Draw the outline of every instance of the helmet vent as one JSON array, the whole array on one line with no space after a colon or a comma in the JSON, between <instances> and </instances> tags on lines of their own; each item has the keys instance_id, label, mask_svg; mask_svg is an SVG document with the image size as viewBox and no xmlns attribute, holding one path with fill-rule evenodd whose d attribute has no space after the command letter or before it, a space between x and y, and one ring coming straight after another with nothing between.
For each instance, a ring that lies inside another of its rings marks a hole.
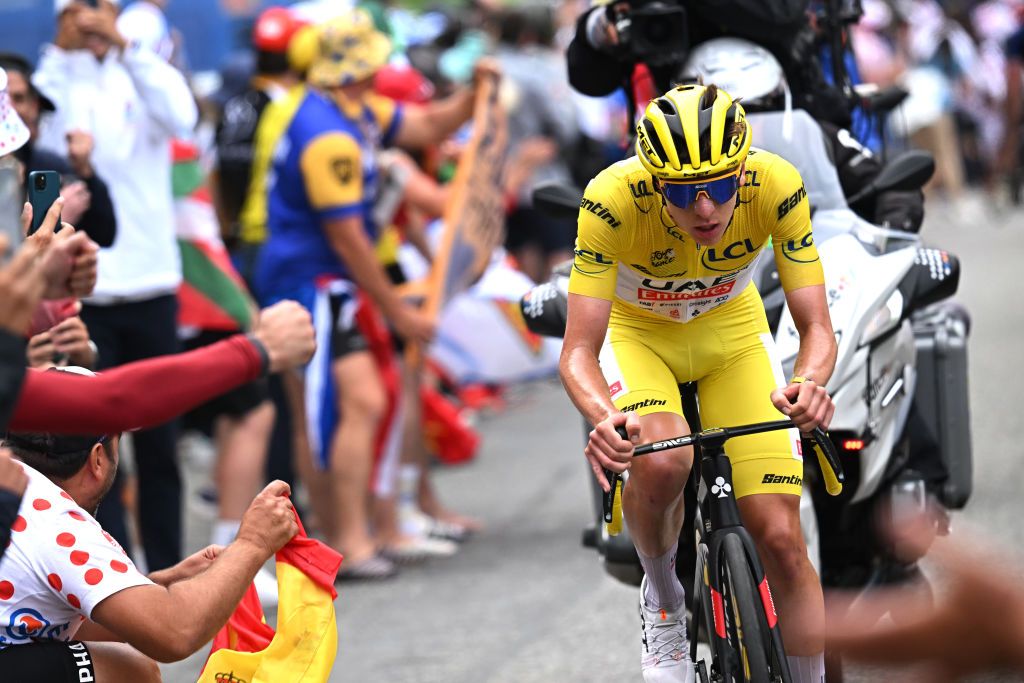
<instances>
[{"instance_id":1,"label":"helmet vent","mask_svg":"<svg viewBox=\"0 0 1024 683\"><path fill-rule=\"evenodd\" d=\"M652 148L654 152L662 163L667 162L667 156L666 151L661 141L658 136L655 128L652 122L645 119L643 123L647 136L648 140L651 144Z\"/></svg>"}]
</instances>

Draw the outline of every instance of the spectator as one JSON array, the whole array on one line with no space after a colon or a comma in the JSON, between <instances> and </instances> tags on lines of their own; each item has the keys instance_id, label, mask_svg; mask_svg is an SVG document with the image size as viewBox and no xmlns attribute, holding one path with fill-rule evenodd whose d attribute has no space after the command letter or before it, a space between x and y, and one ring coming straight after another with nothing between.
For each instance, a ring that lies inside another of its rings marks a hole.
<instances>
[{"instance_id":1,"label":"spectator","mask_svg":"<svg viewBox=\"0 0 1024 683\"><path fill-rule=\"evenodd\" d=\"M246 247L255 248L265 239L265 226L261 225L249 234L243 234L239 223L252 175L257 127L268 104L284 99L292 88L300 82L297 74L292 71L288 58L288 47L293 36L303 25L288 9L281 7L270 7L258 16L253 29L252 43L256 51L256 74L246 89L224 102L216 133L217 166L216 171L216 199L223 232L230 243L240 238Z\"/></svg>"},{"instance_id":2,"label":"spectator","mask_svg":"<svg viewBox=\"0 0 1024 683\"><path fill-rule=\"evenodd\" d=\"M471 116L475 89L464 88L448 98L419 108L398 106L392 101L372 94L374 73L387 61L391 42L375 29L369 15L357 9L321 27L320 50L309 71L308 80L313 87L301 101L278 147L288 151L274 159L273 174L276 179L268 196L270 237L261 257L256 289L264 301L297 296L315 315L315 323L324 343L307 372L304 388L291 384L290 404L293 421L301 429L309 420L310 430L296 433L301 452L308 452L302 440L309 439L318 469L328 469L330 478L313 476L309 457L296 458L303 468L318 518L331 545L348 557L339 577L382 578L394 574L394 564L379 556L368 522L368 491L375 435L385 409L385 388L373 358L352 316L361 289L406 341L425 342L433 336L433 322L399 297L374 254L372 242L376 232L372 211L378 173L375 155L380 146L391 142L414 148L441 141ZM495 68L480 66L480 78ZM333 425L336 410L340 417L336 430Z\"/></svg>"},{"instance_id":3,"label":"spectator","mask_svg":"<svg viewBox=\"0 0 1024 683\"><path fill-rule=\"evenodd\" d=\"M32 71L27 61L19 55L5 53L0 55L0 67L6 70L8 77L8 91L14 108L30 131L30 139L18 152L18 158L24 164L26 173L43 170L55 170L61 175L62 183L61 195L66 201L61 219L85 232L102 247L112 246L116 233L116 218L107 185L97 174L91 162L93 143L92 137L88 131L74 130L68 132L66 138L68 154L66 158L39 147L36 143L39 133L39 123L42 112L55 112L54 103L41 94L31 83Z\"/></svg>"},{"instance_id":4,"label":"spectator","mask_svg":"<svg viewBox=\"0 0 1024 683\"><path fill-rule=\"evenodd\" d=\"M129 40L138 41L142 46L161 57L180 71L185 72L186 61L180 46L180 36L176 35L168 22L165 12L169 0L137 0L124 9L118 17L117 26L119 32Z\"/></svg>"},{"instance_id":5,"label":"spectator","mask_svg":"<svg viewBox=\"0 0 1024 683\"><path fill-rule=\"evenodd\" d=\"M1002 141L996 161L996 170L1001 173L1008 174L1016 172L1021 163L1020 154L1020 130L1024 105L1024 90L1021 85L1024 81L1024 25L1022 25L1005 40L1005 99L1003 104ZM1024 15L1024 9L1020 12Z\"/></svg>"},{"instance_id":6,"label":"spectator","mask_svg":"<svg viewBox=\"0 0 1024 683\"><path fill-rule=\"evenodd\" d=\"M565 58L553 49L554 28L552 12L548 7L505 9L500 19L498 58L506 77L503 83L509 102L509 150L514 151L514 161L508 165L507 186L510 206L506 246L517 260L521 270L537 283L546 280L553 266L572 257L576 222L551 217L533 208L530 193L535 185L546 182L573 183L568 160L579 136L572 93L563 63Z\"/></svg>"},{"instance_id":7,"label":"spectator","mask_svg":"<svg viewBox=\"0 0 1024 683\"><path fill-rule=\"evenodd\" d=\"M928 555L931 561L929 574L937 594L915 582L899 586L881 587L858 597L837 590L828 596L827 648L846 659L885 668L887 679L939 683L966 680L1019 680L1024 671L1024 592L1019 583L1020 566L1013 567L1005 547L983 545L977 541L977 533L969 532L937 538ZM890 528L889 534L897 552L906 547L916 557L934 538L936 521L932 511L920 517L908 519Z\"/></svg>"},{"instance_id":8,"label":"spectator","mask_svg":"<svg viewBox=\"0 0 1024 683\"><path fill-rule=\"evenodd\" d=\"M77 315L71 315L50 326L45 330L31 337L27 349L27 362L29 367L39 369L69 365L89 368L93 368L98 357L97 348L90 338L87 327ZM79 304L74 300L69 300L73 308L77 308Z\"/></svg>"},{"instance_id":9,"label":"spectator","mask_svg":"<svg viewBox=\"0 0 1024 683\"><path fill-rule=\"evenodd\" d=\"M12 625L0 638L0 664L13 680L82 681L160 681L157 661L178 661L198 650L223 626L262 564L298 532L297 523L284 482L273 482L250 504L236 541L226 548L211 545L170 568L143 576L120 546L91 515L112 486L118 465L120 435L60 436L45 434L9 434L7 442L30 478L25 498L33 504L23 505L13 527L12 542L0 567L0 590L4 596L0 618ZM173 619L152 618L155 614L176 615Z\"/></svg>"},{"instance_id":10,"label":"spectator","mask_svg":"<svg viewBox=\"0 0 1024 683\"><path fill-rule=\"evenodd\" d=\"M12 461L9 450L0 448L0 559L9 543L11 530L16 518L22 498L28 483L27 477L22 469Z\"/></svg>"},{"instance_id":11,"label":"spectator","mask_svg":"<svg viewBox=\"0 0 1024 683\"><path fill-rule=\"evenodd\" d=\"M117 215L118 240L100 254L99 277L94 296L86 301L81 315L100 349L100 368L177 351L175 292L181 280L180 258L174 236L169 147L172 138L188 136L198 119L195 103L183 76L163 59L137 41L127 41L116 24L118 3L100 0L96 9L76 0L56 0L58 30L55 44L46 47L32 82L55 103L59 119L54 130L62 140L65 131L84 126L95 139L93 163L109 185ZM148 567L158 569L174 565L181 557L181 481L175 456L176 427L169 424L134 434L135 450L146 455L138 463L140 529ZM110 496L98 515L102 523L124 546L129 543L120 496Z\"/></svg>"}]
</instances>

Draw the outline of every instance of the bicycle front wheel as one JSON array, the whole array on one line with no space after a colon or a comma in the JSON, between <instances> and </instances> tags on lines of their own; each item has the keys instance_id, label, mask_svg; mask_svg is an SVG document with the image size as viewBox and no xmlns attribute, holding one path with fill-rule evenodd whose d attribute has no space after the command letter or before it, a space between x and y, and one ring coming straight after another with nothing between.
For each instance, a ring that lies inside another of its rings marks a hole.
<instances>
[{"instance_id":1,"label":"bicycle front wheel","mask_svg":"<svg viewBox=\"0 0 1024 683\"><path fill-rule=\"evenodd\" d=\"M730 534L723 540L721 564L724 608L727 618L727 636L731 646L737 657L733 662L732 674L736 682L770 683L773 679L768 662L768 654L771 649L771 636L761 602L741 539L736 534Z\"/></svg>"}]
</instances>

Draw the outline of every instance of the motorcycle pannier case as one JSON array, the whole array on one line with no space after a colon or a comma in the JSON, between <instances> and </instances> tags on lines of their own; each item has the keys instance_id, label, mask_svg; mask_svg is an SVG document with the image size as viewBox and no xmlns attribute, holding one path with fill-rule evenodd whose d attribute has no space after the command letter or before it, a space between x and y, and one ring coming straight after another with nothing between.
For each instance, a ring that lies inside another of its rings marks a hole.
<instances>
[{"instance_id":1,"label":"motorcycle pannier case","mask_svg":"<svg viewBox=\"0 0 1024 683\"><path fill-rule=\"evenodd\" d=\"M914 325L918 375L915 400L924 425L931 432L929 441L938 445L939 453L948 475L940 491L942 502L949 508L960 509L966 504L971 494L973 483L972 443L970 425L967 356L967 326L961 316L941 310L916 321Z\"/></svg>"}]
</instances>

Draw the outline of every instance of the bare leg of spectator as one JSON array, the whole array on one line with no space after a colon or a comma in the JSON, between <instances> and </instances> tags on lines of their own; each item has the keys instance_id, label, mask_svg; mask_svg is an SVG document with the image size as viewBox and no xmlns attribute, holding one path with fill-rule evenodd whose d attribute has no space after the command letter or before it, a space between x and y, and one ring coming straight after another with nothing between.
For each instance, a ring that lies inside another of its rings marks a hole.
<instances>
[{"instance_id":1,"label":"bare leg of spectator","mask_svg":"<svg viewBox=\"0 0 1024 683\"><path fill-rule=\"evenodd\" d=\"M282 384L289 408L292 430L293 465L309 496L314 518L305 520L309 531L315 527L325 539L332 539L336 535L329 477L323 476L314 463L308 435L304 397L304 382L299 374L291 372L281 373Z\"/></svg>"},{"instance_id":2,"label":"bare leg of spectator","mask_svg":"<svg viewBox=\"0 0 1024 683\"><path fill-rule=\"evenodd\" d=\"M267 401L238 419L225 416L218 419L216 426L216 439L218 455L214 476L218 494L219 514L218 525L224 525L225 533L212 541L217 544L226 545L233 539L243 515L254 497L262 489L267 449L275 413L272 403ZM230 535L226 534L230 525Z\"/></svg>"},{"instance_id":3,"label":"bare leg of spectator","mask_svg":"<svg viewBox=\"0 0 1024 683\"><path fill-rule=\"evenodd\" d=\"M345 555L351 567L375 556L377 548L369 529L369 505L368 494L373 460L374 442L378 426L386 408L386 394L373 357L369 352L354 352L334 361L332 369L338 394L339 420L331 445L331 472L334 534L330 539L330 544Z\"/></svg>"},{"instance_id":4,"label":"bare leg of spectator","mask_svg":"<svg viewBox=\"0 0 1024 683\"><path fill-rule=\"evenodd\" d=\"M163 680L157 663L126 643L104 642L87 642L86 646L92 661L95 673L95 680L99 683L110 681L131 681L135 683L158 683Z\"/></svg>"}]
</instances>

